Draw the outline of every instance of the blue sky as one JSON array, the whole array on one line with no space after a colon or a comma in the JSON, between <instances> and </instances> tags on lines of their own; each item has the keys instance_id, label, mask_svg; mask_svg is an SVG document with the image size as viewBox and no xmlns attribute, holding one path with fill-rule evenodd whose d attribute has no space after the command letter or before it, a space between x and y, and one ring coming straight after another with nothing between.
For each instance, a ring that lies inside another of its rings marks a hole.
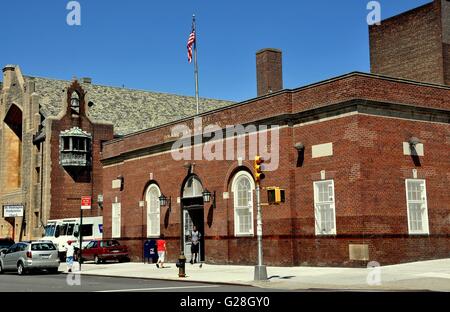
<instances>
[{"instance_id":1,"label":"blue sky","mask_svg":"<svg viewBox=\"0 0 450 312\"><path fill-rule=\"evenodd\" d=\"M293 88L357 70L366 72L370 70L368 42L368 26L366 21L368 0L321 0L315 1L293 0L190 0L130 0L126 1L104 0L79 0L81 7L81 26L68 26L66 22L68 0L36 0L0 1L0 26L1 32L0 65L19 64L26 75L69 80L73 77L91 77L94 83L98 84L188 95L194 95L193 63L187 63L186 44L191 27L192 13L197 15L200 96L240 101L256 97L255 51L267 47L280 48L283 52L283 75L285 88ZM380 0L383 19L424 4L431 0Z\"/></svg>"}]
</instances>

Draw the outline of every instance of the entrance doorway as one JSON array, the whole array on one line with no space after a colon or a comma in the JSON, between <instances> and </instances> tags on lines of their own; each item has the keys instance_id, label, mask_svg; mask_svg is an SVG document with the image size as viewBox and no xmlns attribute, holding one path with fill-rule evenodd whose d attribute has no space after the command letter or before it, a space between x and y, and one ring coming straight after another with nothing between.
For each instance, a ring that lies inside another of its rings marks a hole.
<instances>
[{"instance_id":1,"label":"entrance doorway","mask_svg":"<svg viewBox=\"0 0 450 312\"><path fill-rule=\"evenodd\" d=\"M187 261L190 261L192 256L191 251L191 245L190 236L194 225L196 226L201 235L199 242L199 253L197 261L205 261L204 231L204 206L202 193L203 189L201 182L194 174L186 180L183 191L181 202L184 219L184 233L183 237L184 253Z\"/></svg>"}]
</instances>

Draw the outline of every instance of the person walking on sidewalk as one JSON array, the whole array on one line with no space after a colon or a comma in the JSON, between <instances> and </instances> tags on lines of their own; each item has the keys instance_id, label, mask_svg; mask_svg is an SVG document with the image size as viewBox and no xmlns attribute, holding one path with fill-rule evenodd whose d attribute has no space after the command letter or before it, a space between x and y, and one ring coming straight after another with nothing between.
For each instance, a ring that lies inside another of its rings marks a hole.
<instances>
[{"instance_id":1,"label":"person walking on sidewalk","mask_svg":"<svg viewBox=\"0 0 450 312\"><path fill-rule=\"evenodd\" d=\"M74 248L71 241L68 241L66 247L65 246L66 252L66 262L68 270L68 272L72 272L73 263L74 257Z\"/></svg>"},{"instance_id":2,"label":"person walking on sidewalk","mask_svg":"<svg viewBox=\"0 0 450 312\"><path fill-rule=\"evenodd\" d=\"M196 226L194 224L191 234L191 257L190 264L197 263L197 258L199 251L199 242L201 235Z\"/></svg>"},{"instance_id":3,"label":"person walking on sidewalk","mask_svg":"<svg viewBox=\"0 0 450 312\"><path fill-rule=\"evenodd\" d=\"M166 253L166 242L164 238L164 234L161 234L160 238L157 242L158 262L157 260L156 266L159 268L164 268L164 264Z\"/></svg>"}]
</instances>

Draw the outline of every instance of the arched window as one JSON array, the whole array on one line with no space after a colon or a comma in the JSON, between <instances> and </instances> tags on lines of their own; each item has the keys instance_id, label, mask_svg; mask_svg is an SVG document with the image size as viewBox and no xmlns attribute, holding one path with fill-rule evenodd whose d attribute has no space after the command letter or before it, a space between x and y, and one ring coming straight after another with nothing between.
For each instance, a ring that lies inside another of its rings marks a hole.
<instances>
[{"instance_id":1,"label":"arched window","mask_svg":"<svg viewBox=\"0 0 450 312\"><path fill-rule=\"evenodd\" d=\"M160 203L159 198L161 194L159 187L155 184L150 184L146 192L147 217L147 237L160 237Z\"/></svg>"},{"instance_id":2,"label":"arched window","mask_svg":"<svg viewBox=\"0 0 450 312\"><path fill-rule=\"evenodd\" d=\"M240 171L234 176L232 184L233 199L234 205L234 230L235 236L243 236L254 235L253 216L253 191L255 188L253 177L246 171Z\"/></svg>"},{"instance_id":3,"label":"arched window","mask_svg":"<svg viewBox=\"0 0 450 312\"><path fill-rule=\"evenodd\" d=\"M186 182L183 192L183 198L202 197L203 188L202 184L198 178L194 176L190 176Z\"/></svg>"}]
</instances>

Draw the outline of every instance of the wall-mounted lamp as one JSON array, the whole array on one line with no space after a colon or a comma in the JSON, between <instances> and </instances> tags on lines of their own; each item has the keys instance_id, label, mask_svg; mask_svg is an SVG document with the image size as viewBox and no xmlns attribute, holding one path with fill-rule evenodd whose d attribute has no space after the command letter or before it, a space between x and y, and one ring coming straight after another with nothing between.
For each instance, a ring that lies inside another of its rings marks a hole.
<instances>
[{"instance_id":1,"label":"wall-mounted lamp","mask_svg":"<svg viewBox=\"0 0 450 312\"><path fill-rule=\"evenodd\" d=\"M410 154L415 165L415 166L420 167L421 165L420 161L419 154L423 156L423 149L422 147L420 154L419 152L417 148L418 148L418 145L422 143L417 137L411 137L408 141L410 150Z\"/></svg>"},{"instance_id":2,"label":"wall-mounted lamp","mask_svg":"<svg viewBox=\"0 0 450 312\"><path fill-rule=\"evenodd\" d=\"M124 177L121 175L120 174L117 178L117 180L120 180L120 191L123 191L124 187Z\"/></svg>"},{"instance_id":3,"label":"wall-mounted lamp","mask_svg":"<svg viewBox=\"0 0 450 312\"><path fill-rule=\"evenodd\" d=\"M301 151L305 149L303 148L305 148L303 143L299 142L295 144L294 147L295 147L297 151Z\"/></svg>"},{"instance_id":4,"label":"wall-mounted lamp","mask_svg":"<svg viewBox=\"0 0 450 312\"><path fill-rule=\"evenodd\" d=\"M170 213L171 211L171 197L167 198L164 194L161 194L160 198L159 196L160 206L164 207L167 206L169 207L168 209Z\"/></svg>"},{"instance_id":5,"label":"wall-mounted lamp","mask_svg":"<svg viewBox=\"0 0 450 312\"><path fill-rule=\"evenodd\" d=\"M411 147L415 147L417 145L421 143L421 141L416 137L411 137L408 142L409 143Z\"/></svg>"},{"instance_id":6,"label":"wall-mounted lamp","mask_svg":"<svg viewBox=\"0 0 450 312\"><path fill-rule=\"evenodd\" d=\"M298 153L297 162L297 167L301 167L304 161L304 155L305 147L303 143L299 142L294 145L294 146Z\"/></svg>"},{"instance_id":7,"label":"wall-mounted lamp","mask_svg":"<svg viewBox=\"0 0 450 312\"><path fill-rule=\"evenodd\" d=\"M206 189L202 192L203 200L206 204L207 203L211 202L212 199L212 207L215 208L216 208L216 192L211 193L209 190Z\"/></svg>"}]
</instances>

